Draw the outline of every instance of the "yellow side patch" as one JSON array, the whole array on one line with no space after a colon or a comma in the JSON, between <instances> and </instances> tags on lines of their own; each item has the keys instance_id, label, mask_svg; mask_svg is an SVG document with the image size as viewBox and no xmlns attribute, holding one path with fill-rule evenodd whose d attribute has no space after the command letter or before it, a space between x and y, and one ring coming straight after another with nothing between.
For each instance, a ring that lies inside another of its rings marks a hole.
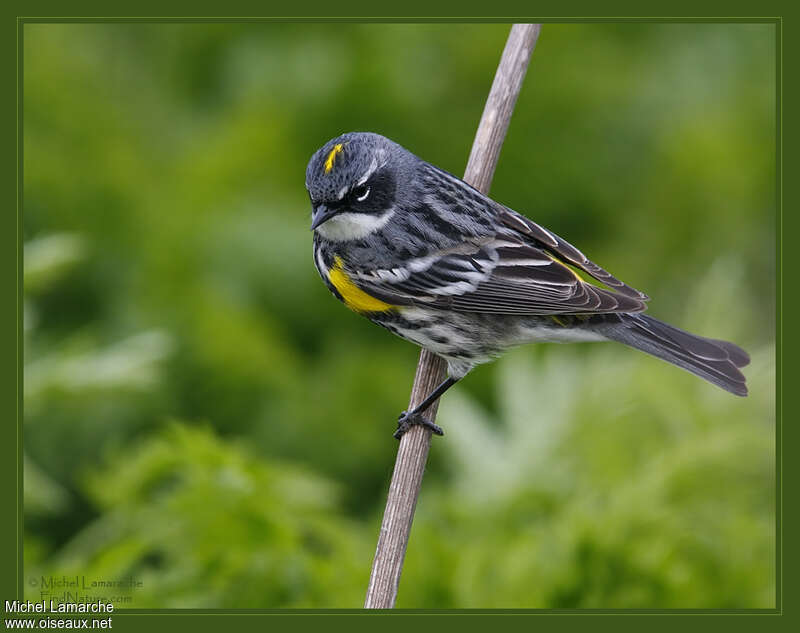
<instances>
[{"instance_id":1,"label":"yellow side patch","mask_svg":"<svg viewBox=\"0 0 800 633\"><path fill-rule=\"evenodd\" d=\"M327 157L324 164L324 170L326 174L330 172L333 168L336 156L343 151L343 145L339 143L333 146L333 148Z\"/></svg>"},{"instance_id":2,"label":"yellow side patch","mask_svg":"<svg viewBox=\"0 0 800 633\"><path fill-rule=\"evenodd\" d=\"M341 296L345 304L352 310L359 312L385 312L395 307L369 295L355 285L348 275L343 269L343 263L340 257L336 256L334 259L334 266L329 272L329 280Z\"/></svg>"},{"instance_id":3,"label":"yellow side patch","mask_svg":"<svg viewBox=\"0 0 800 633\"><path fill-rule=\"evenodd\" d=\"M569 325L568 324L564 318L554 315L550 315L551 320L552 320L556 323L562 327L566 327Z\"/></svg>"}]
</instances>

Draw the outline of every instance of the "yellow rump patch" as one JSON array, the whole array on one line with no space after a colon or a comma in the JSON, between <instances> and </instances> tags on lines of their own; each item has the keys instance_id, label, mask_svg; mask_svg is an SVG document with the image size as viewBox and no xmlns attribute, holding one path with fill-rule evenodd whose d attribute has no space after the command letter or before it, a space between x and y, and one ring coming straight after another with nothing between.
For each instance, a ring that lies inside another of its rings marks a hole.
<instances>
[{"instance_id":1,"label":"yellow rump patch","mask_svg":"<svg viewBox=\"0 0 800 633\"><path fill-rule=\"evenodd\" d=\"M375 298L366 293L357 286L343 269L343 263L340 257L336 256L334 259L334 266L329 272L329 280L341 296L345 304L352 310L363 313L376 312L383 312L391 310L394 306Z\"/></svg>"},{"instance_id":2,"label":"yellow rump patch","mask_svg":"<svg viewBox=\"0 0 800 633\"><path fill-rule=\"evenodd\" d=\"M333 148L327 157L324 164L324 170L326 174L330 172L333 168L336 156L343 151L343 145L339 143L333 146Z\"/></svg>"}]
</instances>

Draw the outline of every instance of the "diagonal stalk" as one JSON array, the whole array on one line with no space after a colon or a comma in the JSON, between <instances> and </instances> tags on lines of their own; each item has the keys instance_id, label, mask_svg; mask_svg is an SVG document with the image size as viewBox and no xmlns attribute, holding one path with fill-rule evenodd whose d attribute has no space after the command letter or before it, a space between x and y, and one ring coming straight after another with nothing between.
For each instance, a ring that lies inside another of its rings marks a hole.
<instances>
[{"instance_id":1,"label":"diagonal stalk","mask_svg":"<svg viewBox=\"0 0 800 633\"><path fill-rule=\"evenodd\" d=\"M418 426L414 426L401 437L367 592L364 608L394 608L407 545L431 440L431 430ZM488 193L512 113L541 27L537 24L514 24L511 29L478 127L465 173L464 180L484 193ZM446 363L440 358L422 349L411 393L409 411L419 405L445 379ZM426 417L434 421L439 404L437 399L427 410Z\"/></svg>"}]
</instances>

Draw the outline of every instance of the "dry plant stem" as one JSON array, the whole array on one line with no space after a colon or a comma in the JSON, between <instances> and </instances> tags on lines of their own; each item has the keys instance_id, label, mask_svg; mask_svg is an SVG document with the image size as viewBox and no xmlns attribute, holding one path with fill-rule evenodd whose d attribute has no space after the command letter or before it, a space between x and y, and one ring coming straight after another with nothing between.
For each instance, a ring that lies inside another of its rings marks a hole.
<instances>
[{"instance_id":1,"label":"dry plant stem","mask_svg":"<svg viewBox=\"0 0 800 633\"><path fill-rule=\"evenodd\" d=\"M377 609L394 607L412 522L431 441L431 430L414 425L401 438L372 569L364 607ZM488 192L511 117L540 29L538 24L513 25L509 35L480 121L464 176L466 181L484 193ZM446 376L446 363L440 358L422 349L411 393L409 411L421 403ZM435 421L438 399L425 412L426 417Z\"/></svg>"}]
</instances>

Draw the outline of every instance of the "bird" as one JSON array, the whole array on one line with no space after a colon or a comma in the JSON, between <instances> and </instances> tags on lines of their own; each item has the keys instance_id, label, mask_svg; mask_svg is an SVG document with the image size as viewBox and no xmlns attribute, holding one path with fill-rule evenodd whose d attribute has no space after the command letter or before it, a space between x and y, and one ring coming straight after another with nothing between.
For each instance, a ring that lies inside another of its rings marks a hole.
<instances>
[{"instance_id":1,"label":"bird","mask_svg":"<svg viewBox=\"0 0 800 633\"><path fill-rule=\"evenodd\" d=\"M310 199L314 265L327 288L348 308L395 334L446 360L448 376L416 407L400 414L394 436L400 438L412 425L420 425L441 436L444 430L422 414L430 405L479 364L493 360L510 347L536 342L616 341L672 363L737 396L747 396L746 378L739 369L750 363L748 353L731 342L695 335L644 314L649 297L609 273L564 239L525 216L488 197L458 177L427 162L385 136L370 132L350 132L331 139L313 154L306 169L305 184Z\"/></svg>"}]
</instances>

